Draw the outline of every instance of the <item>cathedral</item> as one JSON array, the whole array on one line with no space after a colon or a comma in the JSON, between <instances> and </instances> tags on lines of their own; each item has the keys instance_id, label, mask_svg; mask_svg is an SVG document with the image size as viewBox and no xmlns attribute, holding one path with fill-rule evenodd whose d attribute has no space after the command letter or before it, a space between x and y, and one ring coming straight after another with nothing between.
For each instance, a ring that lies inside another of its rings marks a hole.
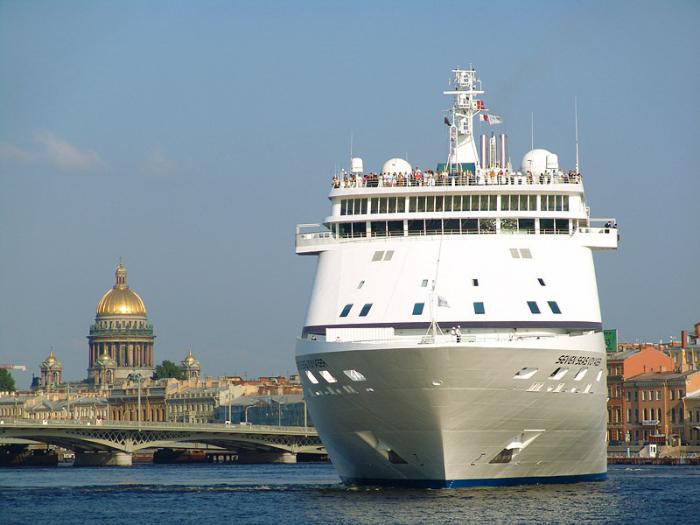
<instances>
[{"instance_id":1,"label":"cathedral","mask_svg":"<svg viewBox=\"0 0 700 525\"><path fill-rule=\"evenodd\" d=\"M131 374L139 374L144 378L150 378L154 369L154 340L153 327L148 323L146 307L141 297L128 286L126 267L120 262L116 269L114 286L104 294L97 306L95 322L91 325L88 337L89 345L89 358L88 379L95 385L105 386L124 381Z\"/></svg>"}]
</instances>

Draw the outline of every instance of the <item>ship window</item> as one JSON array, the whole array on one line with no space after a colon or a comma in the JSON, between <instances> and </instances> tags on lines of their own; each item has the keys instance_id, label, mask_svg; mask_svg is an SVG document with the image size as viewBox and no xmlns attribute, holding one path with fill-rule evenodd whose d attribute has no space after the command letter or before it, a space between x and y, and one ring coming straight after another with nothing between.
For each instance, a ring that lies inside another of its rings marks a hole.
<instances>
[{"instance_id":1,"label":"ship window","mask_svg":"<svg viewBox=\"0 0 700 525\"><path fill-rule=\"evenodd\" d=\"M382 251L375 251L372 258L372 262L381 261L383 257L384 252ZM373 231L374 234L374 225L372 229ZM373 225L376 223L372 223Z\"/></svg>"},{"instance_id":2,"label":"ship window","mask_svg":"<svg viewBox=\"0 0 700 525\"><path fill-rule=\"evenodd\" d=\"M384 257L384 261L390 261L393 257L394 251L392 250L387 250Z\"/></svg>"},{"instance_id":3,"label":"ship window","mask_svg":"<svg viewBox=\"0 0 700 525\"><path fill-rule=\"evenodd\" d=\"M556 301L548 301L548 304L553 314L561 314L561 311Z\"/></svg>"},{"instance_id":4,"label":"ship window","mask_svg":"<svg viewBox=\"0 0 700 525\"><path fill-rule=\"evenodd\" d=\"M457 219L445 219L444 222L444 233L460 234L460 221Z\"/></svg>"},{"instance_id":5,"label":"ship window","mask_svg":"<svg viewBox=\"0 0 700 525\"><path fill-rule=\"evenodd\" d=\"M461 210L464 211L470 211L471 207L471 196L469 195L464 195L462 199L462 205Z\"/></svg>"},{"instance_id":6,"label":"ship window","mask_svg":"<svg viewBox=\"0 0 700 525\"><path fill-rule=\"evenodd\" d=\"M366 317L368 314L372 306L372 303L367 303L369 304L365 304L362 308L359 315L361 317Z\"/></svg>"},{"instance_id":7,"label":"ship window","mask_svg":"<svg viewBox=\"0 0 700 525\"><path fill-rule=\"evenodd\" d=\"M461 219L461 230L462 234L478 233L478 219ZM469 198L465 195L465 199Z\"/></svg>"},{"instance_id":8,"label":"ship window","mask_svg":"<svg viewBox=\"0 0 700 525\"><path fill-rule=\"evenodd\" d=\"M366 281L362 280L358 283L357 288L357 289L361 289L364 286L365 282Z\"/></svg>"},{"instance_id":9,"label":"ship window","mask_svg":"<svg viewBox=\"0 0 700 525\"><path fill-rule=\"evenodd\" d=\"M344 370L344 374L353 381L358 382L366 381L366 379L364 375L356 370L352 369L353 370Z\"/></svg>"},{"instance_id":10,"label":"ship window","mask_svg":"<svg viewBox=\"0 0 700 525\"><path fill-rule=\"evenodd\" d=\"M603 370L599 370L596 376L596 382L600 382L603 372Z\"/></svg>"},{"instance_id":11,"label":"ship window","mask_svg":"<svg viewBox=\"0 0 700 525\"><path fill-rule=\"evenodd\" d=\"M319 372L322 377L329 383L336 383L337 381L336 379L329 371L325 370L320 370Z\"/></svg>"},{"instance_id":12,"label":"ship window","mask_svg":"<svg viewBox=\"0 0 700 525\"><path fill-rule=\"evenodd\" d=\"M442 221L439 219L427 219L426 222L426 234L438 234L442 233Z\"/></svg>"},{"instance_id":13,"label":"ship window","mask_svg":"<svg viewBox=\"0 0 700 525\"><path fill-rule=\"evenodd\" d=\"M522 258L527 259L531 259L532 257L531 251L528 249L520 249L520 254Z\"/></svg>"},{"instance_id":14,"label":"ship window","mask_svg":"<svg viewBox=\"0 0 700 525\"><path fill-rule=\"evenodd\" d=\"M408 235L421 235L425 233L425 223L423 219L419 220L408 220Z\"/></svg>"},{"instance_id":15,"label":"ship window","mask_svg":"<svg viewBox=\"0 0 700 525\"><path fill-rule=\"evenodd\" d=\"M424 307L424 303L415 303L413 308L412 315L420 315L423 313Z\"/></svg>"},{"instance_id":16,"label":"ship window","mask_svg":"<svg viewBox=\"0 0 700 525\"><path fill-rule=\"evenodd\" d=\"M496 234L496 219L492 218L488 218L486 219L479 219L479 229L480 233L491 234Z\"/></svg>"},{"instance_id":17,"label":"ship window","mask_svg":"<svg viewBox=\"0 0 700 525\"><path fill-rule=\"evenodd\" d=\"M555 369L549 377L549 379L554 380L559 380L563 378L569 370L566 368L560 367L556 369Z\"/></svg>"},{"instance_id":18,"label":"ship window","mask_svg":"<svg viewBox=\"0 0 700 525\"><path fill-rule=\"evenodd\" d=\"M305 373L307 377L312 384L318 384L318 379L314 376L312 372L307 370Z\"/></svg>"},{"instance_id":19,"label":"ship window","mask_svg":"<svg viewBox=\"0 0 700 525\"><path fill-rule=\"evenodd\" d=\"M588 368L581 368L574 377L575 382L576 381L579 381L583 379L587 373L588 372Z\"/></svg>"},{"instance_id":20,"label":"ship window","mask_svg":"<svg viewBox=\"0 0 700 525\"><path fill-rule=\"evenodd\" d=\"M421 282L421 287L427 287L429 281L427 280L429 279L423 279Z\"/></svg>"},{"instance_id":21,"label":"ship window","mask_svg":"<svg viewBox=\"0 0 700 525\"><path fill-rule=\"evenodd\" d=\"M555 233L554 223L554 219L540 219L540 233L543 234L550 234Z\"/></svg>"},{"instance_id":22,"label":"ship window","mask_svg":"<svg viewBox=\"0 0 700 525\"><path fill-rule=\"evenodd\" d=\"M472 283L475 287L479 286L479 280L475 278L473 280L472 278Z\"/></svg>"},{"instance_id":23,"label":"ship window","mask_svg":"<svg viewBox=\"0 0 700 525\"><path fill-rule=\"evenodd\" d=\"M403 236L404 232L403 221L387 221L388 233L389 236Z\"/></svg>"},{"instance_id":24,"label":"ship window","mask_svg":"<svg viewBox=\"0 0 700 525\"><path fill-rule=\"evenodd\" d=\"M349 314L352 308L353 304L346 304L342 310L340 314L340 317L347 317Z\"/></svg>"},{"instance_id":25,"label":"ship window","mask_svg":"<svg viewBox=\"0 0 700 525\"><path fill-rule=\"evenodd\" d=\"M510 251L511 257L514 258L520 258L520 255L518 249L514 248L511 248Z\"/></svg>"},{"instance_id":26,"label":"ship window","mask_svg":"<svg viewBox=\"0 0 700 525\"><path fill-rule=\"evenodd\" d=\"M542 286L546 286L545 282L543 278L539 278L537 279L540 285Z\"/></svg>"},{"instance_id":27,"label":"ship window","mask_svg":"<svg viewBox=\"0 0 700 525\"><path fill-rule=\"evenodd\" d=\"M535 219L531 218L519 218L518 221L518 229L519 233L531 234L535 234Z\"/></svg>"},{"instance_id":28,"label":"ship window","mask_svg":"<svg viewBox=\"0 0 700 525\"><path fill-rule=\"evenodd\" d=\"M387 225L386 221L374 221L369 224L371 224L372 236L379 237L386 236L387 232Z\"/></svg>"},{"instance_id":29,"label":"ship window","mask_svg":"<svg viewBox=\"0 0 700 525\"><path fill-rule=\"evenodd\" d=\"M474 302L473 305L474 310L475 314L485 314L484 302Z\"/></svg>"},{"instance_id":30,"label":"ship window","mask_svg":"<svg viewBox=\"0 0 700 525\"><path fill-rule=\"evenodd\" d=\"M527 304L532 314L539 314L541 313L539 308L536 302L534 301L527 301Z\"/></svg>"},{"instance_id":31,"label":"ship window","mask_svg":"<svg viewBox=\"0 0 700 525\"><path fill-rule=\"evenodd\" d=\"M539 370L536 368L531 368L525 367L527 368L523 368L516 373L513 377L515 379L528 379L535 375L535 373Z\"/></svg>"},{"instance_id":32,"label":"ship window","mask_svg":"<svg viewBox=\"0 0 700 525\"><path fill-rule=\"evenodd\" d=\"M417 198L417 206L416 211L419 212L424 212L426 207L426 197L424 196L420 196L418 197Z\"/></svg>"}]
</instances>

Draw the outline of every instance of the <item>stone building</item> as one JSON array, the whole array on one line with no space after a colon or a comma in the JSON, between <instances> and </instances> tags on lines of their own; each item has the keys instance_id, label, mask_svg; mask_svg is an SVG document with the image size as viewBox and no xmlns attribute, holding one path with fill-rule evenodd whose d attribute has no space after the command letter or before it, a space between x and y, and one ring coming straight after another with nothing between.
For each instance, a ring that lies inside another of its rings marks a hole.
<instances>
[{"instance_id":1,"label":"stone building","mask_svg":"<svg viewBox=\"0 0 700 525\"><path fill-rule=\"evenodd\" d=\"M141 297L128 287L126 267L120 262L116 269L114 286L106 292L97 305L95 323L91 325L88 337L89 345L89 358L88 379L95 384L111 384L124 380L132 373L137 373L144 377L149 377L153 374L154 362L153 346L155 338L152 325L148 323L146 307Z\"/></svg>"},{"instance_id":2,"label":"stone building","mask_svg":"<svg viewBox=\"0 0 700 525\"><path fill-rule=\"evenodd\" d=\"M191 348L189 348L188 354L185 358L181 363L181 367L184 373L184 379L188 380L196 379L200 379L201 369L201 365L199 361L193 356Z\"/></svg>"},{"instance_id":3,"label":"stone building","mask_svg":"<svg viewBox=\"0 0 700 525\"><path fill-rule=\"evenodd\" d=\"M62 364L55 356L52 350L49 355L42 363L40 369L41 374L40 379L40 387L46 389L60 385L62 381Z\"/></svg>"}]
</instances>

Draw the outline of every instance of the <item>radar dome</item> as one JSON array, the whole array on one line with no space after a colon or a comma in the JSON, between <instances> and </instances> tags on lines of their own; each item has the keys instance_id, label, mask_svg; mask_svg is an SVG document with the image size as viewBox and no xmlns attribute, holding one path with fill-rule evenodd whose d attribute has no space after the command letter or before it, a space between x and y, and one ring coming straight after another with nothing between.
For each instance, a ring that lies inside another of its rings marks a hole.
<instances>
[{"instance_id":1,"label":"radar dome","mask_svg":"<svg viewBox=\"0 0 700 525\"><path fill-rule=\"evenodd\" d=\"M557 155L545 149L533 149L525 154L521 163L521 171L527 174L528 172L535 176L539 176L549 172L558 170L559 168Z\"/></svg>"},{"instance_id":2,"label":"radar dome","mask_svg":"<svg viewBox=\"0 0 700 525\"><path fill-rule=\"evenodd\" d=\"M382 173L404 173L404 174L412 172L412 166L406 160L399 158L393 158L388 160L383 164L382 169Z\"/></svg>"}]
</instances>

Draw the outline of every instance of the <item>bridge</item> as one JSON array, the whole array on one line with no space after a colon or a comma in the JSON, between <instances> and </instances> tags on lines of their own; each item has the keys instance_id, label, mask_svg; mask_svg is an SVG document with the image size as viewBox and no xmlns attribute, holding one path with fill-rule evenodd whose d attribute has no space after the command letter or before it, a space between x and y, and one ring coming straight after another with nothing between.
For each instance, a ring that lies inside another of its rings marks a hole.
<instances>
[{"instance_id":1,"label":"bridge","mask_svg":"<svg viewBox=\"0 0 700 525\"><path fill-rule=\"evenodd\" d=\"M295 462L298 453L322 455L326 452L315 429L310 427L173 423L156 423L113 421L100 422L14 419L0 421L0 443L24 439L58 446L75 451L75 466L131 466L133 453L149 448L176 448L178 444L201 443L237 451L239 458L255 458L261 462Z\"/></svg>"}]
</instances>

